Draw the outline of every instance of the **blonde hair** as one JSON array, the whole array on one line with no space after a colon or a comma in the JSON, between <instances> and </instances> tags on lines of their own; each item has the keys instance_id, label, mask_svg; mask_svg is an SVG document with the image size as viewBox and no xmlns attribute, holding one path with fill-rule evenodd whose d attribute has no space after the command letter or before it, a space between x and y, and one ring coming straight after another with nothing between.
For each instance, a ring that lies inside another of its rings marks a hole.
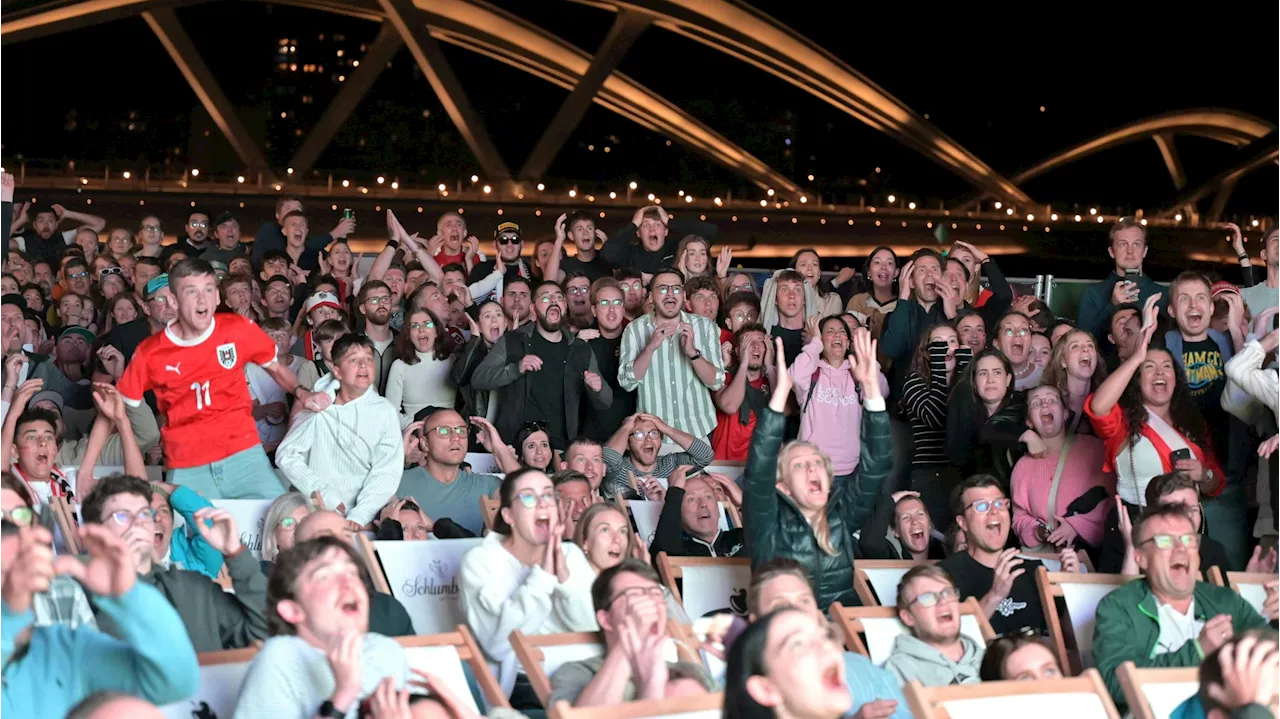
<instances>
[{"instance_id":1,"label":"blonde hair","mask_svg":"<svg viewBox=\"0 0 1280 719\"><path fill-rule=\"evenodd\" d=\"M1061 337L1058 342L1053 345L1050 357L1045 367L1040 384L1051 385L1057 388L1061 395L1060 399L1065 403L1069 397L1068 388L1068 374L1065 364L1066 349L1070 338L1074 335L1083 335L1095 344L1095 365L1093 373L1090 379L1090 392L1095 391L1106 378L1108 374L1105 362L1101 361L1101 354L1098 350L1098 343L1090 331L1078 328L1074 328Z\"/></svg>"},{"instance_id":2,"label":"blonde hair","mask_svg":"<svg viewBox=\"0 0 1280 719\"><path fill-rule=\"evenodd\" d=\"M830 482L834 479L832 459L815 444L807 441L794 440L783 445L778 455L776 484L785 482L787 461L791 452L798 449L808 449L817 453L823 460L824 468ZM839 550L835 547L831 539L829 521L825 509L812 524L812 528L815 540L819 548L825 553L831 556L839 555Z\"/></svg>"},{"instance_id":3,"label":"blonde hair","mask_svg":"<svg viewBox=\"0 0 1280 719\"><path fill-rule=\"evenodd\" d=\"M629 523L629 519L624 511L611 502L603 502L591 506L587 508L577 522L574 533L573 542L585 552L586 548L587 533L590 526L597 516L609 511L616 512ZM634 532L628 530L626 546L623 551L625 556L630 556L633 549L632 545L635 540Z\"/></svg>"},{"instance_id":4,"label":"blonde hair","mask_svg":"<svg viewBox=\"0 0 1280 719\"><path fill-rule=\"evenodd\" d=\"M275 530L282 520L290 515L300 507L305 507L309 513L313 510L310 501L306 496L295 490L287 492L277 497L270 505L264 521L262 535L262 548L261 555L264 560L275 561L279 552L275 536Z\"/></svg>"}]
</instances>

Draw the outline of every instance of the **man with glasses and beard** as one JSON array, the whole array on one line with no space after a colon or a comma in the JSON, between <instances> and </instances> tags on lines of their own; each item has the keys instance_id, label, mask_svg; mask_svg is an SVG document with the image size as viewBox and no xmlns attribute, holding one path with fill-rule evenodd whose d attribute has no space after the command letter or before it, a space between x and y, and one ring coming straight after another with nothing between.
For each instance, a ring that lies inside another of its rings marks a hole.
<instances>
[{"instance_id":1,"label":"man with glasses and beard","mask_svg":"<svg viewBox=\"0 0 1280 719\"><path fill-rule=\"evenodd\" d=\"M498 391L500 412L496 423L504 441L513 441L522 423L529 421L546 422L552 448L560 452L566 450L569 440L578 436L581 401L584 395L589 403L599 409L607 409L612 401L612 389L601 377L595 356L586 342L568 333L564 326L566 315L566 299L560 284L544 280L535 290L533 304L536 321L508 332L494 346L472 376L472 386L479 390Z\"/></svg>"},{"instance_id":2,"label":"man with glasses and beard","mask_svg":"<svg viewBox=\"0 0 1280 719\"><path fill-rule=\"evenodd\" d=\"M393 307L392 292L386 283L378 280L370 280L363 284L357 296L357 309L364 318L364 335L370 339L374 349L374 357L377 365L376 388L379 394L384 393L391 366L399 356L394 342L395 334L389 325Z\"/></svg>"},{"instance_id":3,"label":"man with glasses and beard","mask_svg":"<svg viewBox=\"0 0 1280 719\"><path fill-rule=\"evenodd\" d=\"M608 407L599 409L588 402L581 431L582 435L598 443L607 441L617 426L627 417L635 412L636 399L635 392L623 390L618 379L618 367L623 331L625 323L624 297L618 281L604 276L592 285L590 298L592 316L595 321L598 336L587 340L587 345L591 348L603 379L612 391L612 401Z\"/></svg>"},{"instance_id":4,"label":"man with glasses and beard","mask_svg":"<svg viewBox=\"0 0 1280 719\"><path fill-rule=\"evenodd\" d=\"M619 364L619 382L627 391L638 390L638 411L655 415L674 428L697 437L707 437L716 426L716 410L709 393L724 386L726 374L720 350L719 333L715 324L703 317L683 311L683 277L678 270L667 268L657 272L650 281L649 291L654 308L652 313L641 316L628 325L624 333Z\"/></svg>"}]
</instances>

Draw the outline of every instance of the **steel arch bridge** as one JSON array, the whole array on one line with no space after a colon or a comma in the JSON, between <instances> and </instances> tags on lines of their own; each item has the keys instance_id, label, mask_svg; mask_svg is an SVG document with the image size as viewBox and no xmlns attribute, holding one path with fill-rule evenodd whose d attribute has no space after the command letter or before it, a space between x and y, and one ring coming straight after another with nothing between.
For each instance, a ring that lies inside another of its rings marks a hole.
<instances>
[{"instance_id":1,"label":"steel arch bridge","mask_svg":"<svg viewBox=\"0 0 1280 719\"><path fill-rule=\"evenodd\" d=\"M380 29L364 57L288 164L297 173L310 169L390 60L402 48L407 48L490 181L515 186L539 180L593 103L677 141L711 161L739 173L758 186L796 200L807 194L796 183L654 92L616 70L635 40L651 26L692 39L784 80L940 164L975 187L969 207L988 197L1026 208L1035 204L1020 185L1071 162L1124 144L1149 139L1156 141L1178 195L1155 215L1162 218L1184 211L1194 225L1200 222L1199 201L1215 197L1205 219L1217 222L1238 179L1255 170L1275 165L1279 156L1275 124L1240 112L1221 109L1185 109L1134 122L1068 148L1011 177L1005 177L862 74L801 35L739 0L572 0L616 13L615 21L595 54L583 51L530 22L480 0L265 0L379 23ZM154 32L247 169L271 172L265 157L250 136L176 16L175 9L204 0L57 0L0 13L0 44L5 46L77 28L140 15ZM441 41L479 53L571 91L523 165L515 172L506 166L440 49ZM1173 138L1178 134L1210 138L1238 147L1237 160L1201 185L1189 188Z\"/></svg>"}]
</instances>

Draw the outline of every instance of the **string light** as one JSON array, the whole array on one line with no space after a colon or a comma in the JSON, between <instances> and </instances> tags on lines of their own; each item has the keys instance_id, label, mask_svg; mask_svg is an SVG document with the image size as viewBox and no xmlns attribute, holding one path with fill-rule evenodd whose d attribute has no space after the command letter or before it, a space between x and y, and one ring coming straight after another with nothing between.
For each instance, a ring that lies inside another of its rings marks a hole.
<instances>
[{"instance_id":1,"label":"string light","mask_svg":"<svg viewBox=\"0 0 1280 719\"><path fill-rule=\"evenodd\" d=\"M637 182L633 181L632 180L629 184L629 188L632 190L637 190L638 186Z\"/></svg>"},{"instance_id":2,"label":"string light","mask_svg":"<svg viewBox=\"0 0 1280 719\"><path fill-rule=\"evenodd\" d=\"M418 206L417 208L417 212L421 214L424 210L422 206Z\"/></svg>"},{"instance_id":3,"label":"string light","mask_svg":"<svg viewBox=\"0 0 1280 719\"><path fill-rule=\"evenodd\" d=\"M612 201L612 199L616 199L616 192L611 191L609 194L609 197Z\"/></svg>"},{"instance_id":4,"label":"string light","mask_svg":"<svg viewBox=\"0 0 1280 719\"><path fill-rule=\"evenodd\" d=\"M880 220L876 220L875 222L875 226L878 227L882 226L881 225L881 221Z\"/></svg>"},{"instance_id":5,"label":"string light","mask_svg":"<svg viewBox=\"0 0 1280 719\"><path fill-rule=\"evenodd\" d=\"M1009 208L1005 211L1008 216L1013 216L1014 212L1013 208Z\"/></svg>"},{"instance_id":6,"label":"string light","mask_svg":"<svg viewBox=\"0 0 1280 719\"><path fill-rule=\"evenodd\" d=\"M503 210L502 208L498 208L497 213L499 216L503 215Z\"/></svg>"},{"instance_id":7,"label":"string light","mask_svg":"<svg viewBox=\"0 0 1280 719\"><path fill-rule=\"evenodd\" d=\"M478 176L473 174L470 178L471 182L474 183L478 182L479 179Z\"/></svg>"},{"instance_id":8,"label":"string light","mask_svg":"<svg viewBox=\"0 0 1280 719\"><path fill-rule=\"evenodd\" d=\"M491 186L486 184L482 188L483 193L486 194L490 194L492 190Z\"/></svg>"},{"instance_id":9,"label":"string light","mask_svg":"<svg viewBox=\"0 0 1280 719\"><path fill-rule=\"evenodd\" d=\"M1057 221L1058 220L1058 216L1055 212L1050 215L1050 219L1053 221Z\"/></svg>"},{"instance_id":10,"label":"string light","mask_svg":"<svg viewBox=\"0 0 1280 719\"><path fill-rule=\"evenodd\" d=\"M1002 208L1002 202L997 200L994 204L994 208L998 210Z\"/></svg>"},{"instance_id":11,"label":"string light","mask_svg":"<svg viewBox=\"0 0 1280 719\"><path fill-rule=\"evenodd\" d=\"M871 213L875 213L876 212L876 208L873 206L872 206L868 208Z\"/></svg>"},{"instance_id":12,"label":"string light","mask_svg":"<svg viewBox=\"0 0 1280 719\"><path fill-rule=\"evenodd\" d=\"M1097 211L1096 208L1090 208L1089 213L1091 215L1097 215Z\"/></svg>"},{"instance_id":13,"label":"string light","mask_svg":"<svg viewBox=\"0 0 1280 719\"><path fill-rule=\"evenodd\" d=\"M826 218L821 218L820 220L820 224L825 225L826 223Z\"/></svg>"},{"instance_id":14,"label":"string light","mask_svg":"<svg viewBox=\"0 0 1280 719\"><path fill-rule=\"evenodd\" d=\"M290 168L287 168L287 174L291 175L294 174L294 170L291 166Z\"/></svg>"},{"instance_id":15,"label":"string light","mask_svg":"<svg viewBox=\"0 0 1280 719\"><path fill-rule=\"evenodd\" d=\"M775 195L775 191L771 188L767 189L767 194L769 197L773 197Z\"/></svg>"},{"instance_id":16,"label":"string light","mask_svg":"<svg viewBox=\"0 0 1280 719\"><path fill-rule=\"evenodd\" d=\"M1035 218L1033 214L1029 214L1027 215L1027 219L1030 223L1030 221L1034 221Z\"/></svg>"},{"instance_id":17,"label":"string light","mask_svg":"<svg viewBox=\"0 0 1280 719\"><path fill-rule=\"evenodd\" d=\"M1258 219L1253 219L1251 225L1254 227L1258 227L1260 223ZM1145 220L1143 222L1145 225Z\"/></svg>"},{"instance_id":18,"label":"string light","mask_svg":"<svg viewBox=\"0 0 1280 719\"><path fill-rule=\"evenodd\" d=\"M933 224L931 221L926 223L926 227L932 230Z\"/></svg>"},{"instance_id":19,"label":"string light","mask_svg":"<svg viewBox=\"0 0 1280 719\"><path fill-rule=\"evenodd\" d=\"M792 217L791 220L793 224L799 223L798 222L798 218L794 217Z\"/></svg>"},{"instance_id":20,"label":"string light","mask_svg":"<svg viewBox=\"0 0 1280 719\"><path fill-rule=\"evenodd\" d=\"M350 184L349 180L344 179L341 183L344 188L346 188L350 186Z\"/></svg>"},{"instance_id":21,"label":"string light","mask_svg":"<svg viewBox=\"0 0 1280 719\"><path fill-rule=\"evenodd\" d=\"M198 177L200 173L199 169L192 169L190 173L192 177Z\"/></svg>"},{"instance_id":22,"label":"string light","mask_svg":"<svg viewBox=\"0 0 1280 719\"><path fill-rule=\"evenodd\" d=\"M803 204L807 203L807 197L802 195L799 197L799 201Z\"/></svg>"},{"instance_id":23,"label":"string light","mask_svg":"<svg viewBox=\"0 0 1280 719\"><path fill-rule=\"evenodd\" d=\"M916 209L916 203L912 201L908 203L908 208L912 210Z\"/></svg>"},{"instance_id":24,"label":"string light","mask_svg":"<svg viewBox=\"0 0 1280 719\"><path fill-rule=\"evenodd\" d=\"M1075 215L1074 216L1074 221L1076 222L1080 222L1082 218L1081 219L1081 215L1077 214Z\"/></svg>"},{"instance_id":25,"label":"string light","mask_svg":"<svg viewBox=\"0 0 1280 719\"><path fill-rule=\"evenodd\" d=\"M538 191L542 191L545 189L545 185L542 183L538 183L536 187Z\"/></svg>"},{"instance_id":26,"label":"string light","mask_svg":"<svg viewBox=\"0 0 1280 719\"><path fill-rule=\"evenodd\" d=\"M809 174L807 177L808 181L810 181L810 182L814 181L815 177L813 174Z\"/></svg>"},{"instance_id":27,"label":"string light","mask_svg":"<svg viewBox=\"0 0 1280 719\"><path fill-rule=\"evenodd\" d=\"M731 221L736 222L738 219L739 218L735 215L734 215L732 216L731 217Z\"/></svg>"},{"instance_id":28,"label":"string light","mask_svg":"<svg viewBox=\"0 0 1280 719\"><path fill-rule=\"evenodd\" d=\"M1142 218L1140 221L1140 224L1144 226L1148 225L1147 224L1147 220L1146 218Z\"/></svg>"},{"instance_id":29,"label":"string light","mask_svg":"<svg viewBox=\"0 0 1280 719\"><path fill-rule=\"evenodd\" d=\"M383 176L378 176L376 179L376 183L380 185L385 183L385 179Z\"/></svg>"},{"instance_id":30,"label":"string light","mask_svg":"<svg viewBox=\"0 0 1280 719\"><path fill-rule=\"evenodd\" d=\"M718 206L722 206L722 201L720 197L714 197L713 200L714 204Z\"/></svg>"},{"instance_id":31,"label":"string light","mask_svg":"<svg viewBox=\"0 0 1280 719\"><path fill-rule=\"evenodd\" d=\"M887 197L889 205L894 203L896 199L895 195L891 194Z\"/></svg>"},{"instance_id":32,"label":"string light","mask_svg":"<svg viewBox=\"0 0 1280 719\"><path fill-rule=\"evenodd\" d=\"M242 175L238 176L237 177L237 182L243 184L245 181L245 177Z\"/></svg>"},{"instance_id":33,"label":"string light","mask_svg":"<svg viewBox=\"0 0 1280 719\"><path fill-rule=\"evenodd\" d=\"M361 187L359 191L363 194L368 194L368 188L366 187Z\"/></svg>"},{"instance_id":34,"label":"string light","mask_svg":"<svg viewBox=\"0 0 1280 719\"><path fill-rule=\"evenodd\" d=\"M654 201L655 200L655 196L652 192L647 195L647 199L650 201Z\"/></svg>"},{"instance_id":35,"label":"string light","mask_svg":"<svg viewBox=\"0 0 1280 719\"><path fill-rule=\"evenodd\" d=\"M853 226L854 224L854 220L855 219L849 218L847 222L848 225Z\"/></svg>"},{"instance_id":36,"label":"string light","mask_svg":"<svg viewBox=\"0 0 1280 719\"><path fill-rule=\"evenodd\" d=\"M691 203L695 200L694 199L691 195L686 195L685 198L686 203Z\"/></svg>"},{"instance_id":37,"label":"string light","mask_svg":"<svg viewBox=\"0 0 1280 719\"><path fill-rule=\"evenodd\" d=\"M759 204L763 207L767 207L768 203L767 200L762 199Z\"/></svg>"},{"instance_id":38,"label":"string light","mask_svg":"<svg viewBox=\"0 0 1280 719\"><path fill-rule=\"evenodd\" d=\"M907 226L907 222L902 220L901 225L904 228L908 227Z\"/></svg>"},{"instance_id":39,"label":"string light","mask_svg":"<svg viewBox=\"0 0 1280 719\"><path fill-rule=\"evenodd\" d=\"M1180 213L1175 215L1175 221L1181 222L1183 218L1183 217Z\"/></svg>"},{"instance_id":40,"label":"string light","mask_svg":"<svg viewBox=\"0 0 1280 719\"><path fill-rule=\"evenodd\" d=\"M132 174L128 171L124 171L122 174L123 179L130 179Z\"/></svg>"},{"instance_id":41,"label":"string light","mask_svg":"<svg viewBox=\"0 0 1280 719\"><path fill-rule=\"evenodd\" d=\"M392 190L397 190L399 189L399 185L398 181L393 181L390 186Z\"/></svg>"},{"instance_id":42,"label":"string light","mask_svg":"<svg viewBox=\"0 0 1280 719\"><path fill-rule=\"evenodd\" d=\"M685 191L681 189L681 190L678 191L678 196L680 197L684 197L686 193L685 192Z\"/></svg>"},{"instance_id":43,"label":"string light","mask_svg":"<svg viewBox=\"0 0 1280 719\"><path fill-rule=\"evenodd\" d=\"M1099 216L1096 221L1100 224L1104 222L1104 218L1103 216Z\"/></svg>"},{"instance_id":44,"label":"string light","mask_svg":"<svg viewBox=\"0 0 1280 719\"><path fill-rule=\"evenodd\" d=\"M576 190L572 189L568 191L568 197L573 198L577 196L577 194Z\"/></svg>"},{"instance_id":45,"label":"string light","mask_svg":"<svg viewBox=\"0 0 1280 719\"><path fill-rule=\"evenodd\" d=\"M766 223L768 222L768 218L767 216L763 216L761 221Z\"/></svg>"},{"instance_id":46,"label":"string light","mask_svg":"<svg viewBox=\"0 0 1280 719\"><path fill-rule=\"evenodd\" d=\"M1005 230L1005 225L1003 224L1002 223L999 227L1000 230L1003 231Z\"/></svg>"},{"instance_id":47,"label":"string light","mask_svg":"<svg viewBox=\"0 0 1280 719\"><path fill-rule=\"evenodd\" d=\"M976 223L975 225L975 229L977 230L981 230L982 229L982 225L980 223Z\"/></svg>"}]
</instances>

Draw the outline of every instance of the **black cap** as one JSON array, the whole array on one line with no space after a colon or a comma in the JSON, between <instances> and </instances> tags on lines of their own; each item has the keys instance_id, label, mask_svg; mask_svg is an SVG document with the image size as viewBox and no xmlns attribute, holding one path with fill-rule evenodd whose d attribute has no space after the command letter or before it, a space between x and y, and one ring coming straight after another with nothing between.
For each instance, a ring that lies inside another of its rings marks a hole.
<instances>
[{"instance_id":1,"label":"black cap","mask_svg":"<svg viewBox=\"0 0 1280 719\"><path fill-rule=\"evenodd\" d=\"M27 306L25 301L21 294L15 293L9 293L4 295L0 300L0 305L12 305L24 310L28 307Z\"/></svg>"},{"instance_id":2,"label":"black cap","mask_svg":"<svg viewBox=\"0 0 1280 719\"><path fill-rule=\"evenodd\" d=\"M220 225L229 221L235 220L238 222L237 218L229 211L223 211L217 215L212 224L215 228Z\"/></svg>"}]
</instances>

